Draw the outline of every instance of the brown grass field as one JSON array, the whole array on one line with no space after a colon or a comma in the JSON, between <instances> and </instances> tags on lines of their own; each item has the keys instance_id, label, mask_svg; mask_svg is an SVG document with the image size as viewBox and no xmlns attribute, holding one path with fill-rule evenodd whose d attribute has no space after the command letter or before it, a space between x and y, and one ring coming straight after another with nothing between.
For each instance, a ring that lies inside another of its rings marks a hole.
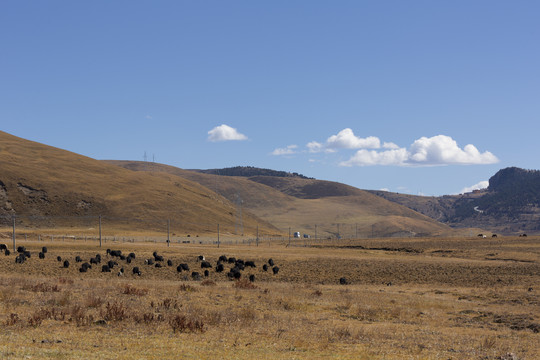
<instances>
[{"instance_id":1,"label":"brown grass field","mask_svg":"<svg viewBox=\"0 0 540 360\"><path fill-rule=\"evenodd\" d=\"M100 248L97 243L16 241L32 253L24 264L16 264L14 251L8 256L0 254L0 357L8 359L30 358L49 359L97 358L124 359L413 359L540 359L540 237L500 237L496 238L430 238L354 240L318 243L314 240L311 245L263 242L259 246L224 245L219 248L210 245L143 243L106 243ZM203 253L214 267L220 254L254 261L258 267L245 270L240 281L229 281L226 275L211 269L209 276L199 281L191 279L191 270L202 272L195 257ZM107 248L136 253L137 257L130 265L118 259L119 266L110 273L101 273L101 264L81 274L74 259L78 254L85 262L97 253L102 254L102 264L112 258L105 254ZM155 250L175 265L158 268L143 263ZM281 269L277 275L262 270L262 266L271 257ZM177 273L176 267L181 261L190 264L190 272ZM6 232L0 241L12 249L10 234ZM57 260L58 255L72 264L65 270ZM37 257L42 245L49 249L44 260ZM141 268L142 276L131 274L134 266ZM125 267L125 276L117 276L118 267ZM253 284L246 279L251 273L257 278ZM345 277L349 284L339 285L340 277Z\"/></svg>"}]
</instances>

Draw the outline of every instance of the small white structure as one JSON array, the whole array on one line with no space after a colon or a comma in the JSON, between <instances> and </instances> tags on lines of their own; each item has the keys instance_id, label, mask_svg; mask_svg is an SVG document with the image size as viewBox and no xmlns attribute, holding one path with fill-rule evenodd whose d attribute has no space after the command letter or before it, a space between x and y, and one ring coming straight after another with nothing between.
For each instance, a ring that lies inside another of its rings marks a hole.
<instances>
[{"instance_id":1,"label":"small white structure","mask_svg":"<svg viewBox=\"0 0 540 360\"><path fill-rule=\"evenodd\" d=\"M300 236L300 232L294 232L294 238L300 238L301 234Z\"/></svg>"}]
</instances>

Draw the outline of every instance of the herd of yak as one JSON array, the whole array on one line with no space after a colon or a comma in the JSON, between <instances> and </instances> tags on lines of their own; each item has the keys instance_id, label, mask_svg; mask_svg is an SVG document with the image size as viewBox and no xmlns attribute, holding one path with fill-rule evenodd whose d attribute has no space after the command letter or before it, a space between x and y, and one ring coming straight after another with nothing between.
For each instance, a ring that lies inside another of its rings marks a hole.
<instances>
[{"instance_id":1,"label":"herd of yak","mask_svg":"<svg viewBox=\"0 0 540 360\"><path fill-rule=\"evenodd\" d=\"M255 261L245 261L234 257L220 256L216 263L215 267L201 254L195 259L200 266L202 274L197 271L191 271L191 278L194 280L199 280L203 277L208 277L212 268L217 273L221 273L225 272L225 265L230 267L226 275L231 280L239 280L242 276L242 271L247 267L256 268ZM119 250L106 249L105 259L98 253L88 261L84 261L79 255L74 258L75 263L80 263L79 272L84 273L91 269L94 264L97 268L101 264L101 272L110 273L114 270L118 276L122 276L126 273L121 263L130 264L137 256L132 252L126 255ZM169 259L165 261L164 257L156 252L154 252L152 257L144 260L144 265L159 268L166 266L170 267L174 266L173 261ZM15 264L23 264L32 254L23 246L19 246L16 250ZM266 263L262 265L262 270L266 272L270 271L276 276L279 271L279 267L275 265L273 259L269 259ZM176 268L178 273L186 272L189 274L190 268L187 263L180 263ZM63 268L70 268L70 263L69 259L64 259L57 255L57 260ZM0 251L3 251L6 256L10 256L11 252L5 244L0 244ZM43 246L38 255L39 259L45 259L47 252L47 247ZM142 275L141 267L135 265L131 270L133 275ZM255 282L255 275L251 274L248 281Z\"/></svg>"}]
</instances>

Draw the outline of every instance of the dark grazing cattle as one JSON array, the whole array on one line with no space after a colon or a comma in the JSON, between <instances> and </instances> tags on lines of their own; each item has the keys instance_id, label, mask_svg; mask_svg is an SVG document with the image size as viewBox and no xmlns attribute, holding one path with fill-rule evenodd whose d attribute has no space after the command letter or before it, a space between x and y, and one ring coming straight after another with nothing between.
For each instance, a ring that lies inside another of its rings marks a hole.
<instances>
[{"instance_id":1,"label":"dark grazing cattle","mask_svg":"<svg viewBox=\"0 0 540 360\"><path fill-rule=\"evenodd\" d=\"M8 249L6 244L0 244L0 251L6 250Z\"/></svg>"},{"instance_id":2,"label":"dark grazing cattle","mask_svg":"<svg viewBox=\"0 0 540 360\"><path fill-rule=\"evenodd\" d=\"M120 257L122 256L122 252L119 250L111 250L109 253L110 256L116 257Z\"/></svg>"},{"instance_id":3,"label":"dark grazing cattle","mask_svg":"<svg viewBox=\"0 0 540 360\"><path fill-rule=\"evenodd\" d=\"M136 257L135 253L132 252L128 254L128 258L129 257L133 259L137 258Z\"/></svg>"},{"instance_id":4,"label":"dark grazing cattle","mask_svg":"<svg viewBox=\"0 0 540 360\"><path fill-rule=\"evenodd\" d=\"M179 273L182 272L183 268L182 270L182 266L178 265L176 269L178 273L179 271Z\"/></svg>"},{"instance_id":5,"label":"dark grazing cattle","mask_svg":"<svg viewBox=\"0 0 540 360\"><path fill-rule=\"evenodd\" d=\"M167 265L169 266L173 266L173 264L172 260L168 259L170 260L167 260Z\"/></svg>"},{"instance_id":6,"label":"dark grazing cattle","mask_svg":"<svg viewBox=\"0 0 540 360\"><path fill-rule=\"evenodd\" d=\"M278 273L280 269L280 268L276 266L275 265L272 269L274 275L278 274Z\"/></svg>"},{"instance_id":7,"label":"dark grazing cattle","mask_svg":"<svg viewBox=\"0 0 540 360\"><path fill-rule=\"evenodd\" d=\"M161 255L156 255L155 254L154 259L156 262L159 261L161 262L164 261L164 257Z\"/></svg>"},{"instance_id":8,"label":"dark grazing cattle","mask_svg":"<svg viewBox=\"0 0 540 360\"><path fill-rule=\"evenodd\" d=\"M62 260L61 256L57 256L57 261L59 262L63 261Z\"/></svg>"},{"instance_id":9,"label":"dark grazing cattle","mask_svg":"<svg viewBox=\"0 0 540 360\"><path fill-rule=\"evenodd\" d=\"M145 260L145 264L149 265L153 265L154 264L154 260L151 258Z\"/></svg>"},{"instance_id":10,"label":"dark grazing cattle","mask_svg":"<svg viewBox=\"0 0 540 360\"><path fill-rule=\"evenodd\" d=\"M210 262L206 261L202 261L201 264L201 268L205 269L206 268L212 268L212 266Z\"/></svg>"},{"instance_id":11,"label":"dark grazing cattle","mask_svg":"<svg viewBox=\"0 0 540 360\"><path fill-rule=\"evenodd\" d=\"M63 267L66 268L68 268L70 264L68 260L65 260L63 263Z\"/></svg>"},{"instance_id":12,"label":"dark grazing cattle","mask_svg":"<svg viewBox=\"0 0 540 360\"><path fill-rule=\"evenodd\" d=\"M26 251L25 247L23 246L18 246L17 248L17 252L20 253L22 253Z\"/></svg>"},{"instance_id":13,"label":"dark grazing cattle","mask_svg":"<svg viewBox=\"0 0 540 360\"><path fill-rule=\"evenodd\" d=\"M339 283L342 285L347 285L349 283L347 279L345 277L341 277L339 280Z\"/></svg>"},{"instance_id":14,"label":"dark grazing cattle","mask_svg":"<svg viewBox=\"0 0 540 360\"><path fill-rule=\"evenodd\" d=\"M43 254L47 253L47 247L43 246L42 249L42 253L45 253Z\"/></svg>"},{"instance_id":15,"label":"dark grazing cattle","mask_svg":"<svg viewBox=\"0 0 540 360\"><path fill-rule=\"evenodd\" d=\"M250 282L254 282L255 280L255 276L256 275L253 274L249 275L249 280Z\"/></svg>"},{"instance_id":16,"label":"dark grazing cattle","mask_svg":"<svg viewBox=\"0 0 540 360\"><path fill-rule=\"evenodd\" d=\"M38 255L39 259L44 259L45 258L45 254L42 252L41 251Z\"/></svg>"},{"instance_id":17,"label":"dark grazing cattle","mask_svg":"<svg viewBox=\"0 0 540 360\"><path fill-rule=\"evenodd\" d=\"M25 262L26 258L24 255L25 254L19 254L15 259L15 263L22 264Z\"/></svg>"},{"instance_id":18,"label":"dark grazing cattle","mask_svg":"<svg viewBox=\"0 0 540 360\"><path fill-rule=\"evenodd\" d=\"M76 262L82 262L82 260L80 256L76 256L75 259Z\"/></svg>"},{"instance_id":19,"label":"dark grazing cattle","mask_svg":"<svg viewBox=\"0 0 540 360\"><path fill-rule=\"evenodd\" d=\"M130 264L132 262L132 258L128 256L126 259L126 263Z\"/></svg>"},{"instance_id":20,"label":"dark grazing cattle","mask_svg":"<svg viewBox=\"0 0 540 360\"><path fill-rule=\"evenodd\" d=\"M274 266L274 262L272 258L271 257L268 261L269 266L273 267Z\"/></svg>"},{"instance_id":21,"label":"dark grazing cattle","mask_svg":"<svg viewBox=\"0 0 540 360\"><path fill-rule=\"evenodd\" d=\"M189 265L185 263L181 263L180 265L182 269L183 270L188 271L190 270Z\"/></svg>"},{"instance_id":22,"label":"dark grazing cattle","mask_svg":"<svg viewBox=\"0 0 540 360\"><path fill-rule=\"evenodd\" d=\"M133 274L140 276L141 274L140 269L139 271L139 267L134 267L132 271Z\"/></svg>"},{"instance_id":23,"label":"dark grazing cattle","mask_svg":"<svg viewBox=\"0 0 540 360\"><path fill-rule=\"evenodd\" d=\"M221 255L218 260L219 261L223 262L227 262L228 260L226 256L225 255Z\"/></svg>"},{"instance_id":24,"label":"dark grazing cattle","mask_svg":"<svg viewBox=\"0 0 540 360\"><path fill-rule=\"evenodd\" d=\"M224 271L224 265L221 263L219 263L216 267L216 272L220 273Z\"/></svg>"},{"instance_id":25,"label":"dark grazing cattle","mask_svg":"<svg viewBox=\"0 0 540 360\"><path fill-rule=\"evenodd\" d=\"M113 269L116 264L117 266L117 263L115 261L111 260L110 259L107 263L107 264L111 270L112 269Z\"/></svg>"},{"instance_id":26,"label":"dark grazing cattle","mask_svg":"<svg viewBox=\"0 0 540 360\"><path fill-rule=\"evenodd\" d=\"M254 262L255 261L246 261L245 264L245 266L248 266L252 268L255 268L256 266Z\"/></svg>"},{"instance_id":27,"label":"dark grazing cattle","mask_svg":"<svg viewBox=\"0 0 540 360\"><path fill-rule=\"evenodd\" d=\"M30 258L31 256L31 255L30 251L25 250L23 253L23 254L26 258Z\"/></svg>"},{"instance_id":28,"label":"dark grazing cattle","mask_svg":"<svg viewBox=\"0 0 540 360\"><path fill-rule=\"evenodd\" d=\"M265 263L262 267L263 271L267 271L268 269L268 265L266 264Z\"/></svg>"},{"instance_id":29,"label":"dark grazing cattle","mask_svg":"<svg viewBox=\"0 0 540 360\"><path fill-rule=\"evenodd\" d=\"M90 264L96 264L96 266L99 262L95 257L90 259Z\"/></svg>"},{"instance_id":30,"label":"dark grazing cattle","mask_svg":"<svg viewBox=\"0 0 540 360\"><path fill-rule=\"evenodd\" d=\"M101 272L111 272L111 270L109 266L105 264L103 265L102 266Z\"/></svg>"},{"instance_id":31,"label":"dark grazing cattle","mask_svg":"<svg viewBox=\"0 0 540 360\"><path fill-rule=\"evenodd\" d=\"M236 263L236 258L232 257L231 256L228 260L228 263L231 264Z\"/></svg>"},{"instance_id":32,"label":"dark grazing cattle","mask_svg":"<svg viewBox=\"0 0 540 360\"><path fill-rule=\"evenodd\" d=\"M158 262L156 262L155 265L156 268L161 268L162 266L162 264Z\"/></svg>"},{"instance_id":33,"label":"dark grazing cattle","mask_svg":"<svg viewBox=\"0 0 540 360\"><path fill-rule=\"evenodd\" d=\"M9 256L10 254L10 250L8 249L6 249L4 253L5 253L5 256Z\"/></svg>"},{"instance_id":34,"label":"dark grazing cattle","mask_svg":"<svg viewBox=\"0 0 540 360\"><path fill-rule=\"evenodd\" d=\"M204 272L204 276L207 277L209 276L209 270L205 270Z\"/></svg>"}]
</instances>

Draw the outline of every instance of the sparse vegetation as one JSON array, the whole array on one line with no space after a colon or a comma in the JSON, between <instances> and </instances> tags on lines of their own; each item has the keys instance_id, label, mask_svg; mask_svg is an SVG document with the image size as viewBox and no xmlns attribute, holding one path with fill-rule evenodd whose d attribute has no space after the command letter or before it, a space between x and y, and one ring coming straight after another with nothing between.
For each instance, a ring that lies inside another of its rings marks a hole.
<instances>
[{"instance_id":1,"label":"sparse vegetation","mask_svg":"<svg viewBox=\"0 0 540 360\"><path fill-rule=\"evenodd\" d=\"M214 247L189 245L157 249L175 263L186 262L196 268L195 256L204 253L208 261L215 262L222 255L253 259L258 264L263 264L271 257L281 269L277 276L258 268L245 269L246 275L239 280L228 280L226 274L213 271L202 281L193 281L172 267L157 268L142 264L157 248L153 243L118 244L125 253L133 251L138 255L129 266L140 266L144 272L141 276L133 275L125 263L126 275L122 277L93 268L82 275L74 268L62 269L53 255L59 254L67 260L77 255L87 258L105 250L86 244L67 242L47 244L51 256L42 260L32 257L23 264L13 264L13 256L0 256L0 323L5 329L0 335L0 355L11 358L43 357L44 351L54 350L61 358L104 358L121 356L127 358L170 358L182 354L187 357L213 356L227 358L245 358L308 359L326 357L365 359L437 358L497 359L512 353L517 359L539 358L538 337L540 326L540 246L537 237L526 238L484 239L377 239L336 242L315 247L245 246ZM29 242L24 246L32 251L43 244ZM249 273L256 274L256 282L246 280ZM339 279L347 276L348 283L340 286Z\"/></svg>"}]
</instances>

